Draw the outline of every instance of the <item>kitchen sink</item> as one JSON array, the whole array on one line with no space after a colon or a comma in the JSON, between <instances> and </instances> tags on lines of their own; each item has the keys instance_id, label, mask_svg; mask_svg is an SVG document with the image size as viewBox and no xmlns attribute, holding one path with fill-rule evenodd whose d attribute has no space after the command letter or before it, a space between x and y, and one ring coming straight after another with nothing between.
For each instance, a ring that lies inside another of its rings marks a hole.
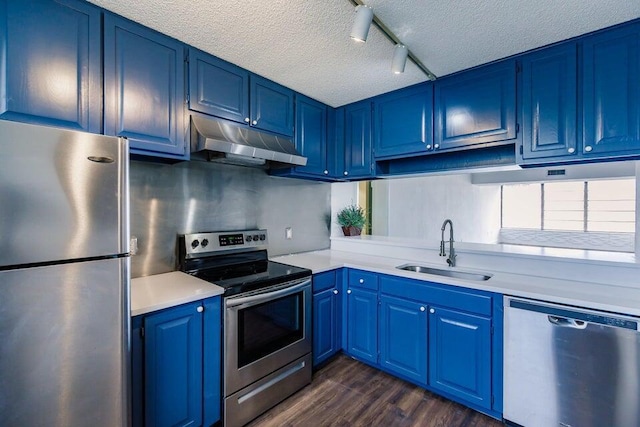
<instances>
[{"instance_id":1,"label":"kitchen sink","mask_svg":"<svg viewBox=\"0 0 640 427\"><path fill-rule=\"evenodd\" d=\"M490 279L493 275L487 274L466 272L448 269L442 269L410 264L405 264L396 267L397 269L427 274L437 275L475 281L485 281Z\"/></svg>"}]
</instances>

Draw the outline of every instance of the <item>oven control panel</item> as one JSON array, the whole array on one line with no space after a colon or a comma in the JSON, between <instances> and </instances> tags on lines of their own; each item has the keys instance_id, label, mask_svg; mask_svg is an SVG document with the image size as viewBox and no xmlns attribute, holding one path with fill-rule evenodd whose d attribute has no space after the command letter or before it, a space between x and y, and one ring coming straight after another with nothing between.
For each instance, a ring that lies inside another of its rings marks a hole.
<instances>
[{"instance_id":1,"label":"oven control panel","mask_svg":"<svg viewBox=\"0 0 640 427\"><path fill-rule=\"evenodd\" d=\"M251 230L227 232L209 232L189 234L185 234L184 239L186 254L191 256L205 253L247 248L260 247L266 247L268 243L268 234L266 229L260 229L256 230Z\"/></svg>"}]
</instances>

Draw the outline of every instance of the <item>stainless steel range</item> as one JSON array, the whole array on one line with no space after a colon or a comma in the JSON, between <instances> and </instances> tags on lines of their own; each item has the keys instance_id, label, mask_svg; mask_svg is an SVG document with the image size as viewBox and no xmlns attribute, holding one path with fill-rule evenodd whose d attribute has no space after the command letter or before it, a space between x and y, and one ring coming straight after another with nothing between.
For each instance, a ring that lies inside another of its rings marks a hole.
<instances>
[{"instance_id":1,"label":"stainless steel range","mask_svg":"<svg viewBox=\"0 0 640 427\"><path fill-rule=\"evenodd\" d=\"M224 288L223 388L224 400L223 417L225 426L239 426L247 423L307 384L311 381L311 270L269 261L266 250L268 239L266 229L245 231L200 233L179 236L179 269Z\"/></svg>"}]
</instances>

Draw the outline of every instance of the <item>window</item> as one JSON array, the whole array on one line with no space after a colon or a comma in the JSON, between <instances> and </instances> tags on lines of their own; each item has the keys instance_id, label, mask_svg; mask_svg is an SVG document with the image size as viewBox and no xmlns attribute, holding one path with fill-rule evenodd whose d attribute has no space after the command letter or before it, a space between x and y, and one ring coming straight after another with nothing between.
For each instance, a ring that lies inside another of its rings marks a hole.
<instances>
[{"instance_id":1,"label":"window","mask_svg":"<svg viewBox=\"0 0 640 427\"><path fill-rule=\"evenodd\" d=\"M635 217L635 179L612 179L608 180L576 181L559 181L542 183L506 184L501 186L501 226L500 239L502 243L565 247L573 248L634 251Z\"/></svg>"}]
</instances>

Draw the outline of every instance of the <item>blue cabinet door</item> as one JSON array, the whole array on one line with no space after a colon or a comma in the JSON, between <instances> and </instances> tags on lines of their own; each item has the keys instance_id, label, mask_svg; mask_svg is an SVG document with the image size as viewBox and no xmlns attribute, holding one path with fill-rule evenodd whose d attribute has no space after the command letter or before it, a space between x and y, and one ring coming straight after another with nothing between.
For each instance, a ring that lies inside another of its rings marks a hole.
<instances>
[{"instance_id":1,"label":"blue cabinet door","mask_svg":"<svg viewBox=\"0 0 640 427\"><path fill-rule=\"evenodd\" d=\"M428 318L425 305L415 302L383 295L381 295L380 300L379 336L380 342L380 367L387 371L407 378L423 385L427 385L427 353L428 339L427 330Z\"/></svg>"},{"instance_id":2,"label":"blue cabinet door","mask_svg":"<svg viewBox=\"0 0 640 427\"><path fill-rule=\"evenodd\" d=\"M640 70L640 25L634 24L586 38L583 45L583 151L584 157L599 156L615 156L629 154L638 154L640 150Z\"/></svg>"},{"instance_id":3,"label":"blue cabinet door","mask_svg":"<svg viewBox=\"0 0 640 427\"><path fill-rule=\"evenodd\" d=\"M522 59L523 75L523 151L522 155L524 160L554 157L576 157L577 132L577 46L574 42L551 48L526 56Z\"/></svg>"},{"instance_id":4,"label":"blue cabinet door","mask_svg":"<svg viewBox=\"0 0 640 427\"><path fill-rule=\"evenodd\" d=\"M128 137L130 142L131 153L174 158L188 158L189 152L185 146L184 109L184 55L182 43L125 19L106 13L104 20L104 52L105 114L104 118L105 134Z\"/></svg>"},{"instance_id":5,"label":"blue cabinet door","mask_svg":"<svg viewBox=\"0 0 640 427\"><path fill-rule=\"evenodd\" d=\"M265 130L289 136L293 136L294 128L294 93L292 90L256 75L250 75L250 94L251 126Z\"/></svg>"},{"instance_id":6,"label":"blue cabinet door","mask_svg":"<svg viewBox=\"0 0 640 427\"><path fill-rule=\"evenodd\" d=\"M47 1L0 0L0 118L10 120L68 128L97 133L102 131L101 14L99 9L85 2L69 0Z\"/></svg>"},{"instance_id":7,"label":"blue cabinet door","mask_svg":"<svg viewBox=\"0 0 640 427\"><path fill-rule=\"evenodd\" d=\"M189 109L234 121L248 124L250 120L249 115L249 71L193 48L189 48Z\"/></svg>"},{"instance_id":8,"label":"blue cabinet door","mask_svg":"<svg viewBox=\"0 0 640 427\"><path fill-rule=\"evenodd\" d=\"M344 126L344 160L345 168L342 174L344 178L362 178L372 176L372 120L371 116L372 112L371 101L363 101L349 105L344 108L345 119Z\"/></svg>"},{"instance_id":9,"label":"blue cabinet door","mask_svg":"<svg viewBox=\"0 0 640 427\"><path fill-rule=\"evenodd\" d=\"M430 310L429 329L429 383L431 387L457 397L480 407L491 409L491 323L490 319L432 306Z\"/></svg>"},{"instance_id":10,"label":"blue cabinet door","mask_svg":"<svg viewBox=\"0 0 640 427\"><path fill-rule=\"evenodd\" d=\"M405 157L412 154L425 154L433 149L433 87L431 83L426 83L406 89L392 92L375 98L374 103L374 118L375 140L374 151L376 159L383 158Z\"/></svg>"},{"instance_id":11,"label":"blue cabinet door","mask_svg":"<svg viewBox=\"0 0 640 427\"><path fill-rule=\"evenodd\" d=\"M313 295L313 361L314 367L326 360L338 352L339 348L338 339L338 332L339 300L340 296L337 288L332 289L328 289Z\"/></svg>"},{"instance_id":12,"label":"blue cabinet door","mask_svg":"<svg viewBox=\"0 0 640 427\"><path fill-rule=\"evenodd\" d=\"M328 108L328 146L327 150L328 154L328 164L329 176L338 179L345 178L344 173L346 170L346 164L345 159L346 155L345 144L345 107Z\"/></svg>"},{"instance_id":13,"label":"blue cabinet door","mask_svg":"<svg viewBox=\"0 0 640 427\"><path fill-rule=\"evenodd\" d=\"M444 150L502 141L508 141L516 138L516 64L514 59L500 63L469 71L453 77L437 80L434 84L434 107L435 111L434 146L435 150Z\"/></svg>"},{"instance_id":14,"label":"blue cabinet door","mask_svg":"<svg viewBox=\"0 0 640 427\"><path fill-rule=\"evenodd\" d=\"M131 425L134 427L142 427L144 424L144 356L143 324L144 320L142 316L136 316L131 319L131 380L132 384L131 401L131 414L132 420Z\"/></svg>"},{"instance_id":15,"label":"blue cabinet door","mask_svg":"<svg viewBox=\"0 0 640 427\"><path fill-rule=\"evenodd\" d=\"M373 364L377 364L378 360L378 309L377 292L356 288L348 288L347 293L347 339L348 353L355 357Z\"/></svg>"},{"instance_id":16,"label":"blue cabinet door","mask_svg":"<svg viewBox=\"0 0 640 427\"><path fill-rule=\"evenodd\" d=\"M203 324L203 412L203 426L209 426L215 423L221 419L221 364L222 342L221 334L222 328L221 297L213 297L204 301Z\"/></svg>"},{"instance_id":17,"label":"blue cabinet door","mask_svg":"<svg viewBox=\"0 0 640 427\"><path fill-rule=\"evenodd\" d=\"M295 145L297 150L305 157L307 157L307 165L295 167L297 172L325 177L329 175L327 164L327 108L324 104L299 94L296 96L295 109Z\"/></svg>"},{"instance_id":18,"label":"blue cabinet door","mask_svg":"<svg viewBox=\"0 0 640 427\"><path fill-rule=\"evenodd\" d=\"M145 389L146 393L145 412L146 426L198 426L202 424L203 366L202 313L198 311L201 302L184 305L145 317L146 344L145 349Z\"/></svg>"}]
</instances>

